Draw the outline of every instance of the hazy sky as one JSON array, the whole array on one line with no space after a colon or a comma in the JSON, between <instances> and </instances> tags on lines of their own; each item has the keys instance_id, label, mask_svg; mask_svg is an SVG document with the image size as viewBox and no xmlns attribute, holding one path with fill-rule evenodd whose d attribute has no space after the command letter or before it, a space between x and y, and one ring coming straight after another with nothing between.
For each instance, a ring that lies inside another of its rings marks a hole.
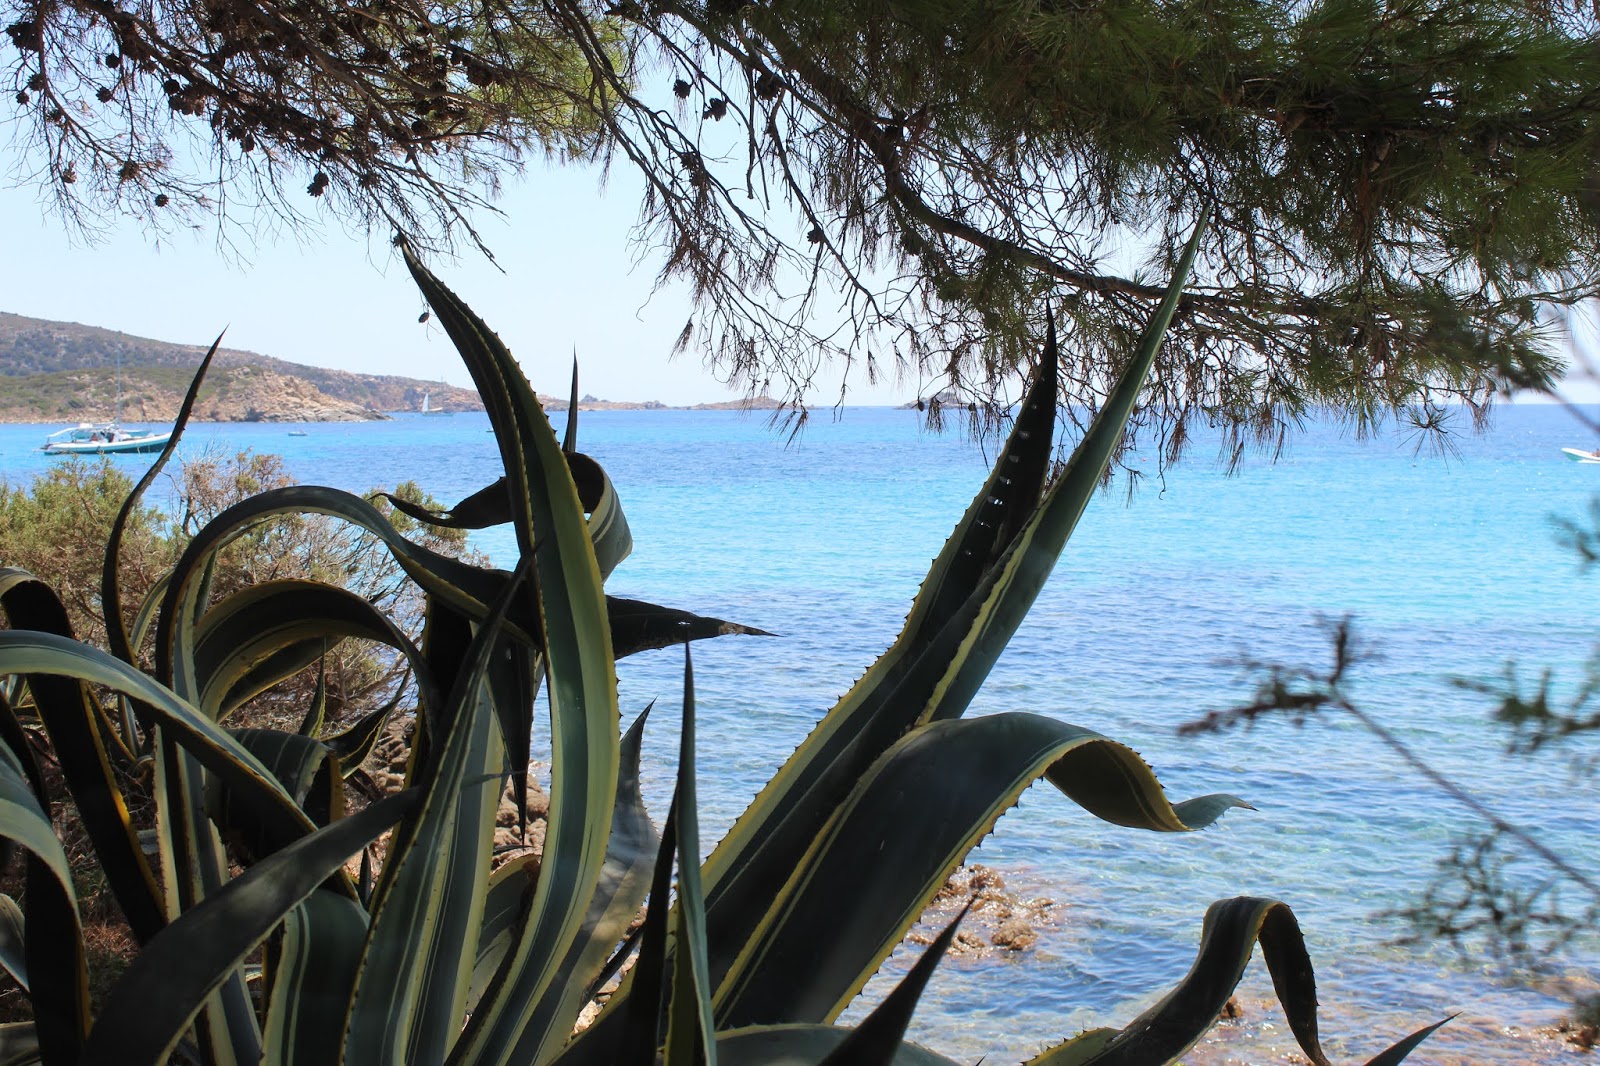
<instances>
[{"instance_id":1,"label":"hazy sky","mask_svg":"<svg viewBox=\"0 0 1600 1066\"><path fill-rule=\"evenodd\" d=\"M315 232L244 250L247 261L219 253L210 228L168 236L158 247L139 227L125 224L94 245L70 240L61 221L47 212L36 188L0 186L0 227L7 253L0 257L0 311L100 326L168 341L207 344L226 326L226 345L312 365L471 383L442 330L415 321L425 306L382 233L370 241L332 221ZM433 264L435 271L502 336L538 390L565 396L572 350L578 349L583 391L605 399L691 403L734 398L693 351L669 360L670 348L690 314L682 288L651 292L661 255L629 245L637 208L637 180L627 164L618 164L603 195L597 168L535 166L510 183L499 204L505 215L478 220L500 269L471 249ZM851 404L899 403L917 396L918 381L869 386L857 379L848 392ZM1583 403L1600 401L1600 387L1575 381L1570 395ZM836 401L837 373L811 399L822 406ZM0 152L0 174L10 170L8 157Z\"/></svg>"},{"instance_id":2,"label":"hazy sky","mask_svg":"<svg viewBox=\"0 0 1600 1066\"><path fill-rule=\"evenodd\" d=\"M61 220L48 213L34 187L0 187L0 227L7 253L0 257L0 311L87 324L168 341L207 344L226 326L225 345L303 363L366 372L401 374L471 384L442 329L416 322L425 305L382 233L370 241L332 222L297 240L293 234L246 252L248 263L219 253L211 229L169 236L158 246L134 224L123 225L95 245L71 241ZM598 188L598 169L533 165L498 202L505 215L478 220L500 269L472 249L432 263L433 269L497 331L540 391L566 395L572 350L578 350L582 391L606 399L690 403L734 398L692 351L670 360L669 350L689 317L689 301L682 287L651 293L662 257L630 246L628 237L637 215L636 179L626 165L617 166L604 196ZM871 389L863 382L849 391L852 404L898 403L916 396L916 383ZM837 392L837 374L815 402L832 404Z\"/></svg>"}]
</instances>

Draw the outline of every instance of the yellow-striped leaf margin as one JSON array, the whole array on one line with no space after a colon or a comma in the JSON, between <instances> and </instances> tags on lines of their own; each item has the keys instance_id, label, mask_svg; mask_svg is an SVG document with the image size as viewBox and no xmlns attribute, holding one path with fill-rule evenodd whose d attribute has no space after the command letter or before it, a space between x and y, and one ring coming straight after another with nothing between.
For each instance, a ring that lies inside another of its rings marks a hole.
<instances>
[{"instance_id":1,"label":"yellow-striped leaf margin","mask_svg":"<svg viewBox=\"0 0 1600 1066\"><path fill-rule=\"evenodd\" d=\"M532 1015L527 1031L543 1034L527 1062L548 1062L570 1038L580 1012L590 998L599 975L643 903L648 889L659 839L643 805L639 769L643 731L649 712L648 707L635 721L621 741L621 767L609 841L600 884L591 901L581 933L558 966L559 974ZM510 927L508 922L504 946L510 943Z\"/></svg>"},{"instance_id":2,"label":"yellow-striped leaf margin","mask_svg":"<svg viewBox=\"0 0 1600 1066\"><path fill-rule=\"evenodd\" d=\"M317 828L278 783L272 773L227 734L194 708L148 677L102 651L54 634L25 630L0 630L0 673L55 675L105 686L147 704L157 714L161 727L208 771L222 779L242 802L252 804L276 848L298 840Z\"/></svg>"},{"instance_id":3,"label":"yellow-striped leaf margin","mask_svg":"<svg viewBox=\"0 0 1600 1066\"><path fill-rule=\"evenodd\" d=\"M1179 259L1175 274L1141 336L1138 347L1060 474L1055 478L1036 511L1029 517L1009 551L956 655L952 656L944 675L920 720L957 717L965 711L1047 580L1087 504L1101 484L1111 458L1123 439L1124 431L1177 307L1207 223L1208 214L1202 217Z\"/></svg>"},{"instance_id":4,"label":"yellow-striped leaf margin","mask_svg":"<svg viewBox=\"0 0 1600 1066\"><path fill-rule=\"evenodd\" d=\"M567 459L531 387L507 349L475 315L406 249L406 260L416 282L461 355L483 399L501 451L520 553L533 556L551 719L552 782L543 869L528 916L450 1059L481 1066L522 1060L544 1037L530 1028L533 1012L556 976L550 961L563 958L580 933L604 863L619 770L619 724L613 656L600 568Z\"/></svg>"},{"instance_id":5,"label":"yellow-striped leaf margin","mask_svg":"<svg viewBox=\"0 0 1600 1066\"><path fill-rule=\"evenodd\" d=\"M368 931L369 917L362 905L338 894L319 891L313 893L287 914L278 948L268 957L272 960L263 1043L263 1062L272 1066L336 1066L339 1060L349 998Z\"/></svg>"},{"instance_id":6,"label":"yellow-striped leaf margin","mask_svg":"<svg viewBox=\"0 0 1600 1066\"><path fill-rule=\"evenodd\" d=\"M888 1066L893 1062L918 1002L934 970L947 951L961 922L973 906L970 900L927 948L890 994L836 1047L822 1061L818 1066Z\"/></svg>"},{"instance_id":7,"label":"yellow-striped leaf margin","mask_svg":"<svg viewBox=\"0 0 1600 1066\"><path fill-rule=\"evenodd\" d=\"M328 650L348 636L389 646L403 655L420 685L431 686L430 673L411 640L367 600L339 586L302 579L281 579L253 584L208 609L196 631L195 665L201 708L218 720L234 707L320 658L326 641ZM301 648L309 653L278 662L279 652Z\"/></svg>"},{"instance_id":8,"label":"yellow-striped leaf margin","mask_svg":"<svg viewBox=\"0 0 1600 1066\"><path fill-rule=\"evenodd\" d=\"M96 696L78 680L42 673L28 677L29 688L63 775L107 879L136 939L143 944L165 925L158 882L143 852L107 748ZM0 568L0 602L14 631L31 629L70 639L71 628L63 605L53 591L24 571ZM0 663L0 673L23 673Z\"/></svg>"},{"instance_id":9,"label":"yellow-striped leaf margin","mask_svg":"<svg viewBox=\"0 0 1600 1066\"><path fill-rule=\"evenodd\" d=\"M716 1066L715 1026L712 1010L712 988L706 939L704 896L701 884L695 761L695 709L691 645L684 645L683 709L677 781L674 800L677 817L677 850L678 890L673 915L674 962L669 1004L667 1037L663 1054L663 1066Z\"/></svg>"},{"instance_id":10,"label":"yellow-striped leaf margin","mask_svg":"<svg viewBox=\"0 0 1600 1066\"><path fill-rule=\"evenodd\" d=\"M409 791L386 798L301 840L258 863L172 923L140 952L113 986L85 1044L80 1066L164 1066L206 994L226 979L295 906L335 878L345 861L415 807L420 797Z\"/></svg>"},{"instance_id":11,"label":"yellow-striped leaf margin","mask_svg":"<svg viewBox=\"0 0 1600 1066\"><path fill-rule=\"evenodd\" d=\"M917 721L960 715L1031 604L1098 483L1122 433L1188 276L1204 225L1203 220L1180 258L1179 267L1136 352L1063 472L1039 503L1039 484L1051 453L1057 355L1052 332L1018 419L994 470L932 568L899 639L813 731L739 819L707 861L706 877L713 971L720 983L737 952L744 950L773 897L834 810L872 761Z\"/></svg>"},{"instance_id":12,"label":"yellow-striped leaf margin","mask_svg":"<svg viewBox=\"0 0 1600 1066\"><path fill-rule=\"evenodd\" d=\"M75 1061L89 1027L88 977L81 928L70 868L48 813L40 807L23 767L23 759L7 745L0 745L0 835L22 848L26 856L25 891L30 909L24 935L23 958L35 1018L37 1043L48 1062L67 1064Z\"/></svg>"},{"instance_id":13,"label":"yellow-striped leaf margin","mask_svg":"<svg viewBox=\"0 0 1600 1066\"><path fill-rule=\"evenodd\" d=\"M500 797L500 774L504 753L485 677L507 608L520 591L520 581L511 582L490 618L474 635L445 707L449 726L418 787L423 797L417 816L396 833L370 908L371 922L350 1000L342 1061L353 1065L442 1061L461 1027L486 899L495 815ZM529 567L526 560L517 573L524 578Z\"/></svg>"},{"instance_id":14,"label":"yellow-striped leaf margin","mask_svg":"<svg viewBox=\"0 0 1600 1066\"><path fill-rule=\"evenodd\" d=\"M1015 712L933 723L909 733L873 765L802 860L717 992L718 1026L731 1029L758 1022L832 1022L878 968L968 852L1029 785L1042 776L1094 816L1120 825L1173 833L1204 827L1242 800L1215 794L1172 806L1150 768L1132 750L1097 733L1036 714Z\"/></svg>"}]
</instances>

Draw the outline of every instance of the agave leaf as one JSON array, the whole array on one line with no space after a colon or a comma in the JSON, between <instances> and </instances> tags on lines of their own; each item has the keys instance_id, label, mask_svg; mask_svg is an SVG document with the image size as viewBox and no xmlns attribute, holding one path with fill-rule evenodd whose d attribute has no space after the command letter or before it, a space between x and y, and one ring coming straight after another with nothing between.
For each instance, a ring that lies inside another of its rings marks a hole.
<instances>
[{"instance_id":1,"label":"agave leaf","mask_svg":"<svg viewBox=\"0 0 1600 1066\"><path fill-rule=\"evenodd\" d=\"M837 1016L876 970L962 859L1032 782L1042 776L1093 815L1116 824L1159 831L1182 831L1203 827L1242 801L1230 796L1209 796L1172 806L1148 766L1129 749L1092 731L1033 714L1009 713L941 722L912 731L874 764L799 864L717 993L719 1027L736 1028L755 1022L827 1022Z\"/></svg>"},{"instance_id":2,"label":"agave leaf","mask_svg":"<svg viewBox=\"0 0 1600 1066\"><path fill-rule=\"evenodd\" d=\"M631 553L633 542L617 493L603 467L590 456L564 448L570 473L577 487L603 577L609 577L617 565ZM479 529L513 522L513 501L506 478L502 477L472 494L446 512L436 512L390 493L381 493L396 509L419 521L444 528ZM569 428L575 424L569 413Z\"/></svg>"},{"instance_id":3,"label":"agave leaf","mask_svg":"<svg viewBox=\"0 0 1600 1066\"><path fill-rule=\"evenodd\" d=\"M318 659L318 676L306 712L297 731L303 736L314 737L321 732L326 721L327 705L326 646Z\"/></svg>"},{"instance_id":4,"label":"agave leaf","mask_svg":"<svg viewBox=\"0 0 1600 1066\"><path fill-rule=\"evenodd\" d=\"M197 710L137 670L99 650L53 634L20 630L0 631L0 671L59 676L105 686L145 703L156 715L164 734L230 787L239 801L253 806L275 849L309 834L316 827L285 792L269 770ZM197 799L193 810L204 814ZM353 891L346 882L345 889L353 898Z\"/></svg>"},{"instance_id":5,"label":"agave leaf","mask_svg":"<svg viewBox=\"0 0 1600 1066\"><path fill-rule=\"evenodd\" d=\"M621 739L621 771L601 881L589 907L582 931L558 967L559 973L531 1018L527 1032L544 1034L529 1062L546 1062L569 1040L579 1013L592 992L602 969L641 906L648 889L658 838L642 802L639 769L643 729L650 710L645 709ZM509 946L511 927L507 923L504 946ZM494 891L491 887L491 908L494 903Z\"/></svg>"},{"instance_id":6,"label":"agave leaf","mask_svg":"<svg viewBox=\"0 0 1600 1066\"><path fill-rule=\"evenodd\" d=\"M320 658L327 640L335 643L349 636L390 646L404 655L424 693L431 692L432 677L415 646L390 619L365 599L341 587L308 580L286 579L257 583L225 599L207 611L197 630L194 661L202 708L218 716ZM279 661L281 652L293 653Z\"/></svg>"},{"instance_id":7,"label":"agave leaf","mask_svg":"<svg viewBox=\"0 0 1600 1066\"><path fill-rule=\"evenodd\" d=\"M715 1026L712 1014L712 989L706 940L704 898L701 884L695 764L695 720L691 647L685 644L684 697L677 784L674 801L677 817L678 893L674 912L674 966L664 1058L664 1066L716 1066Z\"/></svg>"},{"instance_id":8,"label":"agave leaf","mask_svg":"<svg viewBox=\"0 0 1600 1066\"><path fill-rule=\"evenodd\" d=\"M638 652L659 649L695 640L727 635L769 636L774 635L756 628L637 600L607 597L607 608L615 654L618 660Z\"/></svg>"},{"instance_id":9,"label":"agave leaf","mask_svg":"<svg viewBox=\"0 0 1600 1066\"><path fill-rule=\"evenodd\" d=\"M206 563L233 540L266 520L279 515L322 514L341 519L373 534L412 580L430 594L477 618L485 618L504 583L504 577L416 545L400 535L375 507L357 495L321 486L294 485L266 491L225 509L193 537L174 568L158 614L156 641L156 675L164 681L175 678L182 648L173 642L181 622L198 614L203 599ZM532 610L513 611L508 623L526 638L536 624Z\"/></svg>"},{"instance_id":10,"label":"agave leaf","mask_svg":"<svg viewBox=\"0 0 1600 1066\"><path fill-rule=\"evenodd\" d=\"M526 833L527 781L530 762L535 698L543 678L543 657L527 645L502 636L490 661L486 677L488 696L495 713L507 759L510 781L517 813L519 832Z\"/></svg>"},{"instance_id":11,"label":"agave leaf","mask_svg":"<svg viewBox=\"0 0 1600 1066\"><path fill-rule=\"evenodd\" d=\"M569 398L562 442L562 451L570 455L577 451L577 437L579 406L579 380L577 356L574 348L573 368L571 378Z\"/></svg>"},{"instance_id":12,"label":"agave leaf","mask_svg":"<svg viewBox=\"0 0 1600 1066\"><path fill-rule=\"evenodd\" d=\"M0 1024L0 1066L35 1066L43 1061L35 1024L31 1022Z\"/></svg>"},{"instance_id":13,"label":"agave leaf","mask_svg":"<svg viewBox=\"0 0 1600 1066\"><path fill-rule=\"evenodd\" d=\"M816 1066L839 1048L852 1032L849 1028L823 1025L791 1025L754 1026L718 1033L717 1046L720 1066ZM902 1042L888 1061L891 1066L964 1066L956 1061L915 1045Z\"/></svg>"},{"instance_id":14,"label":"agave leaf","mask_svg":"<svg viewBox=\"0 0 1600 1066\"><path fill-rule=\"evenodd\" d=\"M267 491L226 509L194 537L172 573L182 579L168 583L159 608L157 642L157 677L170 678L173 668L170 646L180 601L197 605L204 562L234 539L275 515L324 514L350 522L378 537L404 571L428 593L473 619L483 619L509 577L506 571L485 570L416 545L400 535L375 507L359 496L322 486L295 485ZM614 643L621 656L686 640L731 633L762 634L759 630L632 600L607 598L607 604L618 612L620 632ZM538 646L541 622L531 604L516 604L508 616L508 633ZM661 626L678 626L671 641L661 641Z\"/></svg>"},{"instance_id":15,"label":"agave leaf","mask_svg":"<svg viewBox=\"0 0 1600 1066\"><path fill-rule=\"evenodd\" d=\"M158 456L132 490L120 508L109 533L101 581L101 598L110 650L119 658L131 664L135 662L135 651L143 637L137 625L131 638L123 614L119 578L120 548L127 521L149 487L174 453L191 414L206 373L224 335L219 334L208 350L192 379L177 414L171 435Z\"/></svg>"},{"instance_id":16,"label":"agave leaf","mask_svg":"<svg viewBox=\"0 0 1600 1066\"><path fill-rule=\"evenodd\" d=\"M1367 1062L1365 1066L1396 1066L1401 1062L1418 1046L1438 1029L1453 1019L1454 1015L1422 1028L1406 1037Z\"/></svg>"},{"instance_id":17,"label":"agave leaf","mask_svg":"<svg viewBox=\"0 0 1600 1066\"><path fill-rule=\"evenodd\" d=\"M326 825L343 813L343 778L337 756L328 745L300 734L266 729L229 730L231 736L273 774L283 788L317 826ZM208 782L206 808L210 820L237 846L254 860L270 853L270 846L253 810L247 806L233 803L230 790L220 782Z\"/></svg>"},{"instance_id":18,"label":"agave leaf","mask_svg":"<svg viewBox=\"0 0 1600 1066\"><path fill-rule=\"evenodd\" d=\"M958 715L994 662L1049 573L1115 449L1189 272L1203 226L1201 221L1136 354L1043 502L1036 508L1038 471L1049 456L1055 354L1053 342L1047 349L1017 423L993 473L932 568L900 638L824 718L736 822L708 859L705 870L713 971L720 980L754 932L772 898L840 802L875 759L918 721ZM1009 544L999 538L1015 529Z\"/></svg>"},{"instance_id":19,"label":"agave leaf","mask_svg":"<svg viewBox=\"0 0 1600 1066\"><path fill-rule=\"evenodd\" d=\"M1043 587L1077 523L1099 485L1117 448L1177 306L1209 217L1209 211L1201 219L1179 259L1174 277L1145 329L1137 349L1065 467L1023 527L1008 553L958 654L952 660L920 720L957 717L964 712Z\"/></svg>"},{"instance_id":20,"label":"agave leaf","mask_svg":"<svg viewBox=\"0 0 1600 1066\"><path fill-rule=\"evenodd\" d=\"M50 818L39 805L24 772L22 760L8 746L0 745L0 835L17 843L26 853L25 889L29 910L23 945L23 967L35 1012L38 1043L51 1062L73 1063L88 1029L89 1008L86 960L70 868Z\"/></svg>"},{"instance_id":21,"label":"agave leaf","mask_svg":"<svg viewBox=\"0 0 1600 1066\"><path fill-rule=\"evenodd\" d=\"M204 767L158 724L152 730L156 750L154 784L157 835L169 922L195 909L203 899L220 892L229 877L228 857L205 808ZM215 1066L245 1066L260 1059L260 1032L241 967L220 976L198 1007L195 1030L205 1058Z\"/></svg>"},{"instance_id":22,"label":"agave leaf","mask_svg":"<svg viewBox=\"0 0 1600 1066\"><path fill-rule=\"evenodd\" d=\"M155 578L136 611L134 623L129 632L130 645L135 648L141 647L151 632L151 628L155 623L164 596L173 572L169 570L162 573Z\"/></svg>"},{"instance_id":23,"label":"agave leaf","mask_svg":"<svg viewBox=\"0 0 1600 1066\"><path fill-rule=\"evenodd\" d=\"M0 685L0 743L9 748L26 777L32 791L42 810L49 812L51 805L50 796L29 739L16 716L4 685ZM0 871L9 868L14 848L8 839L0 836Z\"/></svg>"},{"instance_id":24,"label":"agave leaf","mask_svg":"<svg viewBox=\"0 0 1600 1066\"><path fill-rule=\"evenodd\" d=\"M383 734L386 724L398 705L400 697L398 696L365 715L348 728L327 738L323 742L339 757L342 775L348 777L361 767Z\"/></svg>"},{"instance_id":25,"label":"agave leaf","mask_svg":"<svg viewBox=\"0 0 1600 1066\"><path fill-rule=\"evenodd\" d=\"M1058 1045L1029 1060L1028 1066L1145 1066L1176 1061L1212 1026L1246 968L1256 943L1260 942L1279 1000L1302 1051L1314 1066L1331 1066L1318 1040L1314 972L1296 919L1288 905L1272 899L1238 897L1213 903L1206 914L1198 955L1188 974L1173 990L1121 1030L1095 1030ZM1368 1066L1394 1066L1442 1022L1415 1033L1373 1060Z\"/></svg>"},{"instance_id":26,"label":"agave leaf","mask_svg":"<svg viewBox=\"0 0 1600 1066\"><path fill-rule=\"evenodd\" d=\"M823 1061L821 1066L889 1066L894 1060L917 1004L934 970L947 951L958 927L973 905L970 900L926 950L896 987Z\"/></svg>"},{"instance_id":27,"label":"agave leaf","mask_svg":"<svg viewBox=\"0 0 1600 1066\"><path fill-rule=\"evenodd\" d=\"M234 673L230 686L208 685L202 679L201 704L210 716L220 722L226 720L247 701L319 662L333 646L324 638L315 637L288 643L270 652L241 655L224 665Z\"/></svg>"},{"instance_id":28,"label":"agave leaf","mask_svg":"<svg viewBox=\"0 0 1600 1066\"><path fill-rule=\"evenodd\" d=\"M579 452L565 452L567 463L579 494L580 502L587 515L587 524L602 579L607 578L634 548L631 533L618 496L608 476L598 462Z\"/></svg>"},{"instance_id":29,"label":"agave leaf","mask_svg":"<svg viewBox=\"0 0 1600 1066\"><path fill-rule=\"evenodd\" d=\"M434 737L437 749L418 782L423 797L418 814L396 834L371 906L372 918L343 1029L346 1062L441 1062L462 1024L486 898L500 768L504 754L486 679L506 610L516 597L521 582L514 578L486 624L473 637L447 703L447 727ZM515 578L524 578L532 562L525 559Z\"/></svg>"},{"instance_id":30,"label":"agave leaf","mask_svg":"<svg viewBox=\"0 0 1600 1066\"><path fill-rule=\"evenodd\" d=\"M377 494L388 501L395 509L418 521L435 527L475 530L511 522L511 506L504 476L470 494L448 510L437 511L391 493L383 492Z\"/></svg>"},{"instance_id":31,"label":"agave leaf","mask_svg":"<svg viewBox=\"0 0 1600 1066\"><path fill-rule=\"evenodd\" d=\"M166 1062L202 1002L292 910L325 883L336 882L344 862L416 806L421 797L410 791L387 798L300 840L255 865L171 924L142 950L112 988L84 1047L81 1066L160 1066Z\"/></svg>"},{"instance_id":32,"label":"agave leaf","mask_svg":"<svg viewBox=\"0 0 1600 1066\"><path fill-rule=\"evenodd\" d=\"M472 618L437 598L429 597L421 643L423 654L432 669L440 692L453 693L462 683L462 674L470 660L474 637ZM407 769L407 785L414 785L429 779L437 760L440 747L451 726L450 714L463 707L454 700L443 700L418 705ZM507 713L516 713L516 709L496 706L495 713L503 723ZM502 732L520 733L522 725L513 722L509 730L502 724ZM499 600L506 600L503 590Z\"/></svg>"},{"instance_id":33,"label":"agave leaf","mask_svg":"<svg viewBox=\"0 0 1600 1066\"><path fill-rule=\"evenodd\" d=\"M20 908L11 896L0 894L0 965L25 992L29 986L25 956L25 918Z\"/></svg>"},{"instance_id":34,"label":"agave leaf","mask_svg":"<svg viewBox=\"0 0 1600 1066\"><path fill-rule=\"evenodd\" d=\"M281 945L277 951L263 1034L263 1062L278 1066L338 1066L349 996L368 932L368 913L359 903L337 894L318 891L313 893L286 914Z\"/></svg>"},{"instance_id":35,"label":"agave leaf","mask_svg":"<svg viewBox=\"0 0 1600 1066\"><path fill-rule=\"evenodd\" d=\"M704 868L713 973L719 983L812 840L866 767L913 723L958 649L972 608L956 609L978 594L992 566L973 568L971 560L986 560L996 549L996 532L1015 524L1017 512L1029 514L1039 490L1027 472L1042 469L1048 462L1054 413L1055 353L1046 353L1013 431L989 479L935 561L898 639L819 723L745 810L713 851ZM1016 470L1018 475L1005 482L1005 470ZM994 498L1003 501L996 510L986 502Z\"/></svg>"},{"instance_id":36,"label":"agave leaf","mask_svg":"<svg viewBox=\"0 0 1600 1066\"><path fill-rule=\"evenodd\" d=\"M43 671L27 677L35 706L109 884L135 936L143 944L165 925L159 885L140 847L137 834L106 749L97 700L83 683ZM50 588L19 569L0 569L0 600L12 628L49 632L70 644L71 629L63 606ZM0 662L0 673L27 672Z\"/></svg>"},{"instance_id":37,"label":"agave leaf","mask_svg":"<svg viewBox=\"0 0 1600 1066\"><path fill-rule=\"evenodd\" d=\"M662 828L650 886L648 907L640 930L638 959L631 974L624 1008L604 1016L614 1025L606 1031L619 1042L616 1055L600 1059L622 1066L654 1066L660 1039L664 997L669 985L667 940L670 924L671 871L677 848L678 792L681 782L676 784L666 820ZM590 1052L599 1044L589 1029L575 1042L576 1056L565 1055L557 1059L557 1066L573 1061L580 1063L597 1061Z\"/></svg>"},{"instance_id":38,"label":"agave leaf","mask_svg":"<svg viewBox=\"0 0 1600 1066\"><path fill-rule=\"evenodd\" d=\"M484 990L496 972L510 945L514 929L525 916L539 872L539 854L527 853L511 860L493 872L489 881L483 917L478 937L478 954L467 998L467 1010L474 1010Z\"/></svg>"},{"instance_id":39,"label":"agave leaf","mask_svg":"<svg viewBox=\"0 0 1600 1066\"><path fill-rule=\"evenodd\" d=\"M501 451L520 554L534 560L550 710L553 775L543 868L528 917L452 1055L452 1061L489 1065L522 1058L544 1037L527 1026L555 976L550 960L563 958L580 933L604 863L619 769L619 735L614 662L600 568L574 480L553 431L524 375L498 338L406 249L407 266L464 360L485 403Z\"/></svg>"}]
</instances>

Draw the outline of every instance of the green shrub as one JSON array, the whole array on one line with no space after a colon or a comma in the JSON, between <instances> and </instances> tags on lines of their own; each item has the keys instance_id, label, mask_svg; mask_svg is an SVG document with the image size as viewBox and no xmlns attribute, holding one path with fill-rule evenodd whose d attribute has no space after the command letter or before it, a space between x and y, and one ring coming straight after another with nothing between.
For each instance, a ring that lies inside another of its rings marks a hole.
<instances>
[{"instance_id":1,"label":"green shrub","mask_svg":"<svg viewBox=\"0 0 1600 1066\"><path fill-rule=\"evenodd\" d=\"M55 463L26 489L0 484L0 563L28 571L61 594L74 637L105 648L104 610L100 594L106 544L119 510L134 484L109 458L91 462L71 458ZM341 586L374 604L414 638L422 625L422 595L390 555L376 550L377 540L369 532L322 514L286 514L243 533L211 562L208 593L216 601L256 583L295 577ZM180 464L167 511L141 506L132 509L123 527L118 577L125 605L143 602L192 536L221 512L261 492L296 484L280 456L242 451L231 455L209 450ZM274 687L242 710L251 724L298 723L319 676L325 681L334 721L346 710L368 709L391 698L404 677L403 663L371 646L348 640L332 648L326 659ZM399 532L435 551L481 563L487 560L467 550L466 530L424 525L393 506L392 500L429 510L440 505L409 480L396 486L392 495L371 491L375 507Z\"/></svg>"},{"instance_id":2,"label":"green shrub","mask_svg":"<svg viewBox=\"0 0 1600 1066\"><path fill-rule=\"evenodd\" d=\"M509 521L520 551L514 573L470 565L404 536L371 502L331 489L285 484L228 506L195 534L130 633L109 601L111 656L66 638L60 600L28 574L0 570L0 601L16 629L0 633L0 672L20 679L0 713L0 831L21 845L28 899L26 931L5 939L0 961L30 988L36 1021L4 1031L4 1062L156 1064L175 1056L207 1063L921 1063L949 1061L901 1041L917 996L954 930L952 924L879 1008L852 1030L831 1024L969 850L1027 785L1042 776L1097 816L1126 826L1176 832L1206 825L1242 801L1218 794L1173 804L1132 750L1088 730L1029 714L960 717L1045 580L1118 444L1193 257L1193 248L1112 395L1065 467L1052 478L1057 356L1052 336L998 465L932 566L897 641L819 724L701 866L695 803L693 677L687 649L677 791L658 837L638 795L642 718L621 731L614 664L636 651L750 629L604 593L602 583L633 543L615 491L600 466L556 438L518 366L485 325L414 260L412 273L473 374L495 430L506 475L445 514L397 501L407 517L456 529ZM1123 1029L1088 1032L1037 1057L1035 1063L1159 1063L1176 1058L1212 1023L1259 941L1301 1047L1318 1064L1313 976L1293 915L1277 901L1240 898L1210 908L1194 970L1173 992ZM405 790L343 817L340 780L361 759L382 713L334 736L227 727L238 700L300 670L308 651L351 637L392 647L414 676L418 723ZM421 591L426 619L418 641L364 599L322 582L277 577L213 598L206 587L220 552L280 514L332 514L372 534ZM92 1016L84 991L84 953L70 878L50 825L50 798L12 708L25 687L141 950ZM491 871L490 850L502 780L523 781L536 687L548 691L553 775L544 850ZM147 860L121 802L125 770L143 768L157 816L154 863ZM574 1022L605 976L636 949L632 970L591 1026L574 1040ZM153 677L125 662L147 620L154 637ZM106 588L112 589L121 528L112 529ZM1426 1030L1372 1061L1397 1063ZM95 684L125 695L126 709L94 698ZM636 941L624 934L648 895L649 905ZM365 848L386 834L381 863Z\"/></svg>"}]
</instances>

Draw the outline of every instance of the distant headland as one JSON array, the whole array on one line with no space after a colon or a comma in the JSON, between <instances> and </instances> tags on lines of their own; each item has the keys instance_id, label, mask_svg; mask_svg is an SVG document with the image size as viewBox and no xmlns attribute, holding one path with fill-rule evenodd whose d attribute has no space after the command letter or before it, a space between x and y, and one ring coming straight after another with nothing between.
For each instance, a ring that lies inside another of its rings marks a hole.
<instances>
[{"instance_id":1,"label":"distant headland","mask_svg":"<svg viewBox=\"0 0 1600 1066\"><path fill-rule=\"evenodd\" d=\"M138 337L109 329L0 313L0 423L101 421L110 417L117 403L117 363L121 364L123 422L156 423L173 421L205 348ZM216 422L338 422L382 420L397 414L424 411L467 412L484 410L475 390L405 376L364 374L309 366L251 352L220 348L195 405L194 420ZM677 410L657 401L612 401L585 395L579 402L579 410ZM750 399L692 405L691 410L774 410L782 405L766 396ZM539 395L547 411L566 411L569 398Z\"/></svg>"}]
</instances>

